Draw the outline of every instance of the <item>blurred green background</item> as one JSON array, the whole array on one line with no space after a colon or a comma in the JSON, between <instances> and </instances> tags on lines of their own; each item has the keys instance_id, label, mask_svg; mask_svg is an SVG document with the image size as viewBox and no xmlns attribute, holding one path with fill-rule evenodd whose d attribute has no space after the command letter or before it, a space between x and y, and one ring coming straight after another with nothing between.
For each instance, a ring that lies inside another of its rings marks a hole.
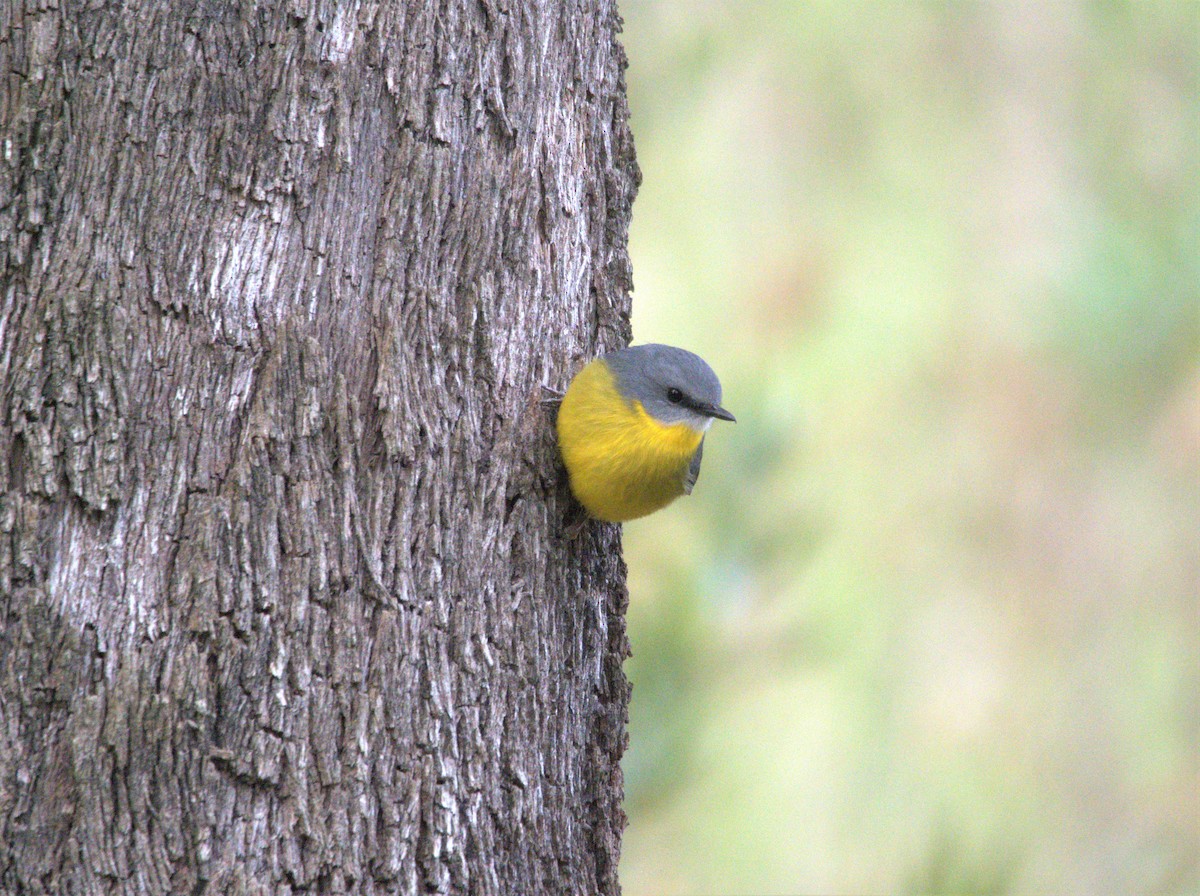
<instances>
[{"instance_id":1,"label":"blurred green background","mask_svg":"<svg viewBox=\"0 0 1200 896\"><path fill-rule=\"evenodd\" d=\"M632 731L625 766L630 820L621 871L626 894L1200 893L1200 5L1193 3L623 2L634 132L644 177L632 228L635 339L688 346L712 362L739 423L714 426L696 494L625 528L631 587Z\"/></svg>"}]
</instances>

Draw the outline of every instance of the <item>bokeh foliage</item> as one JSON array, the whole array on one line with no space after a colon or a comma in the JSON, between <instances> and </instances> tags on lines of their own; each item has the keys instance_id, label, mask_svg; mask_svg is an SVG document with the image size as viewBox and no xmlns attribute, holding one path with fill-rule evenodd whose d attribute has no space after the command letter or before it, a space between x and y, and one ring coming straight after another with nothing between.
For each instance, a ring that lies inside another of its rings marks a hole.
<instances>
[{"instance_id":1,"label":"bokeh foliage","mask_svg":"<svg viewBox=\"0 0 1200 896\"><path fill-rule=\"evenodd\" d=\"M696 349L719 371L738 424L714 426L696 494L625 530L631 581L632 742L625 764L630 816L621 876L629 895L757 893L1200 893L1200 3L929 3L625 2L623 8L634 129L644 176L632 232L635 338Z\"/></svg>"}]
</instances>

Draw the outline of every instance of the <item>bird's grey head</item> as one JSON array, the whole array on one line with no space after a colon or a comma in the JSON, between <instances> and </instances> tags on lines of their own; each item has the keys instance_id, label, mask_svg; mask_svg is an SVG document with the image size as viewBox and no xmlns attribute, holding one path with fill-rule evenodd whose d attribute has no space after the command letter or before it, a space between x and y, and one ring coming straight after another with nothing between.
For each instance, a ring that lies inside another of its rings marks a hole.
<instances>
[{"instance_id":1,"label":"bird's grey head","mask_svg":"<svg viewBox=\"0 0 1200 896\"><path fill-rule=\"evenodd\" d=\"M685 350L660 344L645 344L624 349L603 356L617 379L619 391L628 398L639 401L651 416L665 424L685 423L700 433L706 431L714 418L734 421L734 416L721 407L722 390L717 376L705 361L698 356Z\"/></svg>"}]
</instances>

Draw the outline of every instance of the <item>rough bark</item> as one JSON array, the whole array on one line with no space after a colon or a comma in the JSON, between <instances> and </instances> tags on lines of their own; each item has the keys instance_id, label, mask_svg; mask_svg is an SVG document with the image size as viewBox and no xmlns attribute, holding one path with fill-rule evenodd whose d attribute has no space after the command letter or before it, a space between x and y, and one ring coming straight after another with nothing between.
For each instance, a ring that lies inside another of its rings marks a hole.
<instances>
[{"instance_id":1,"label":"rough bark","mask_svg":"<svg viewBox=\"0 0 1200 896\"><path fill-rule=\"evenodd\" d=\"M584 357L627 341L630 273L624 244L636 176L613 0L497 2L86 2L0 0L0 489L0 893L615 893L627 696L624 571L616 528L592 523L578 539L563 535L570 510L539 385L562 387Z\"/></svg>"}]
</instances>

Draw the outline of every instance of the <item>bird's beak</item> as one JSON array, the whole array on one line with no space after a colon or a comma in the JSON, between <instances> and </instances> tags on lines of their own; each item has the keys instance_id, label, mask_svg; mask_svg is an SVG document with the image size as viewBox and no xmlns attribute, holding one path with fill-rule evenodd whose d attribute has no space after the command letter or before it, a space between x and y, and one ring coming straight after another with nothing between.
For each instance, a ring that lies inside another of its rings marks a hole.
<instances>
[{"instance_id":1,"label":"bird's beak","mask_svg":"<svg viewBox=\"0 0 1200 896\"><path fill-rule=\"evenodd\" d=\"M710 417L725 420L731 422L736 422L734 415L727 410L718 406L705 404L697 410Z\"/></svg>"}]
</instances>

